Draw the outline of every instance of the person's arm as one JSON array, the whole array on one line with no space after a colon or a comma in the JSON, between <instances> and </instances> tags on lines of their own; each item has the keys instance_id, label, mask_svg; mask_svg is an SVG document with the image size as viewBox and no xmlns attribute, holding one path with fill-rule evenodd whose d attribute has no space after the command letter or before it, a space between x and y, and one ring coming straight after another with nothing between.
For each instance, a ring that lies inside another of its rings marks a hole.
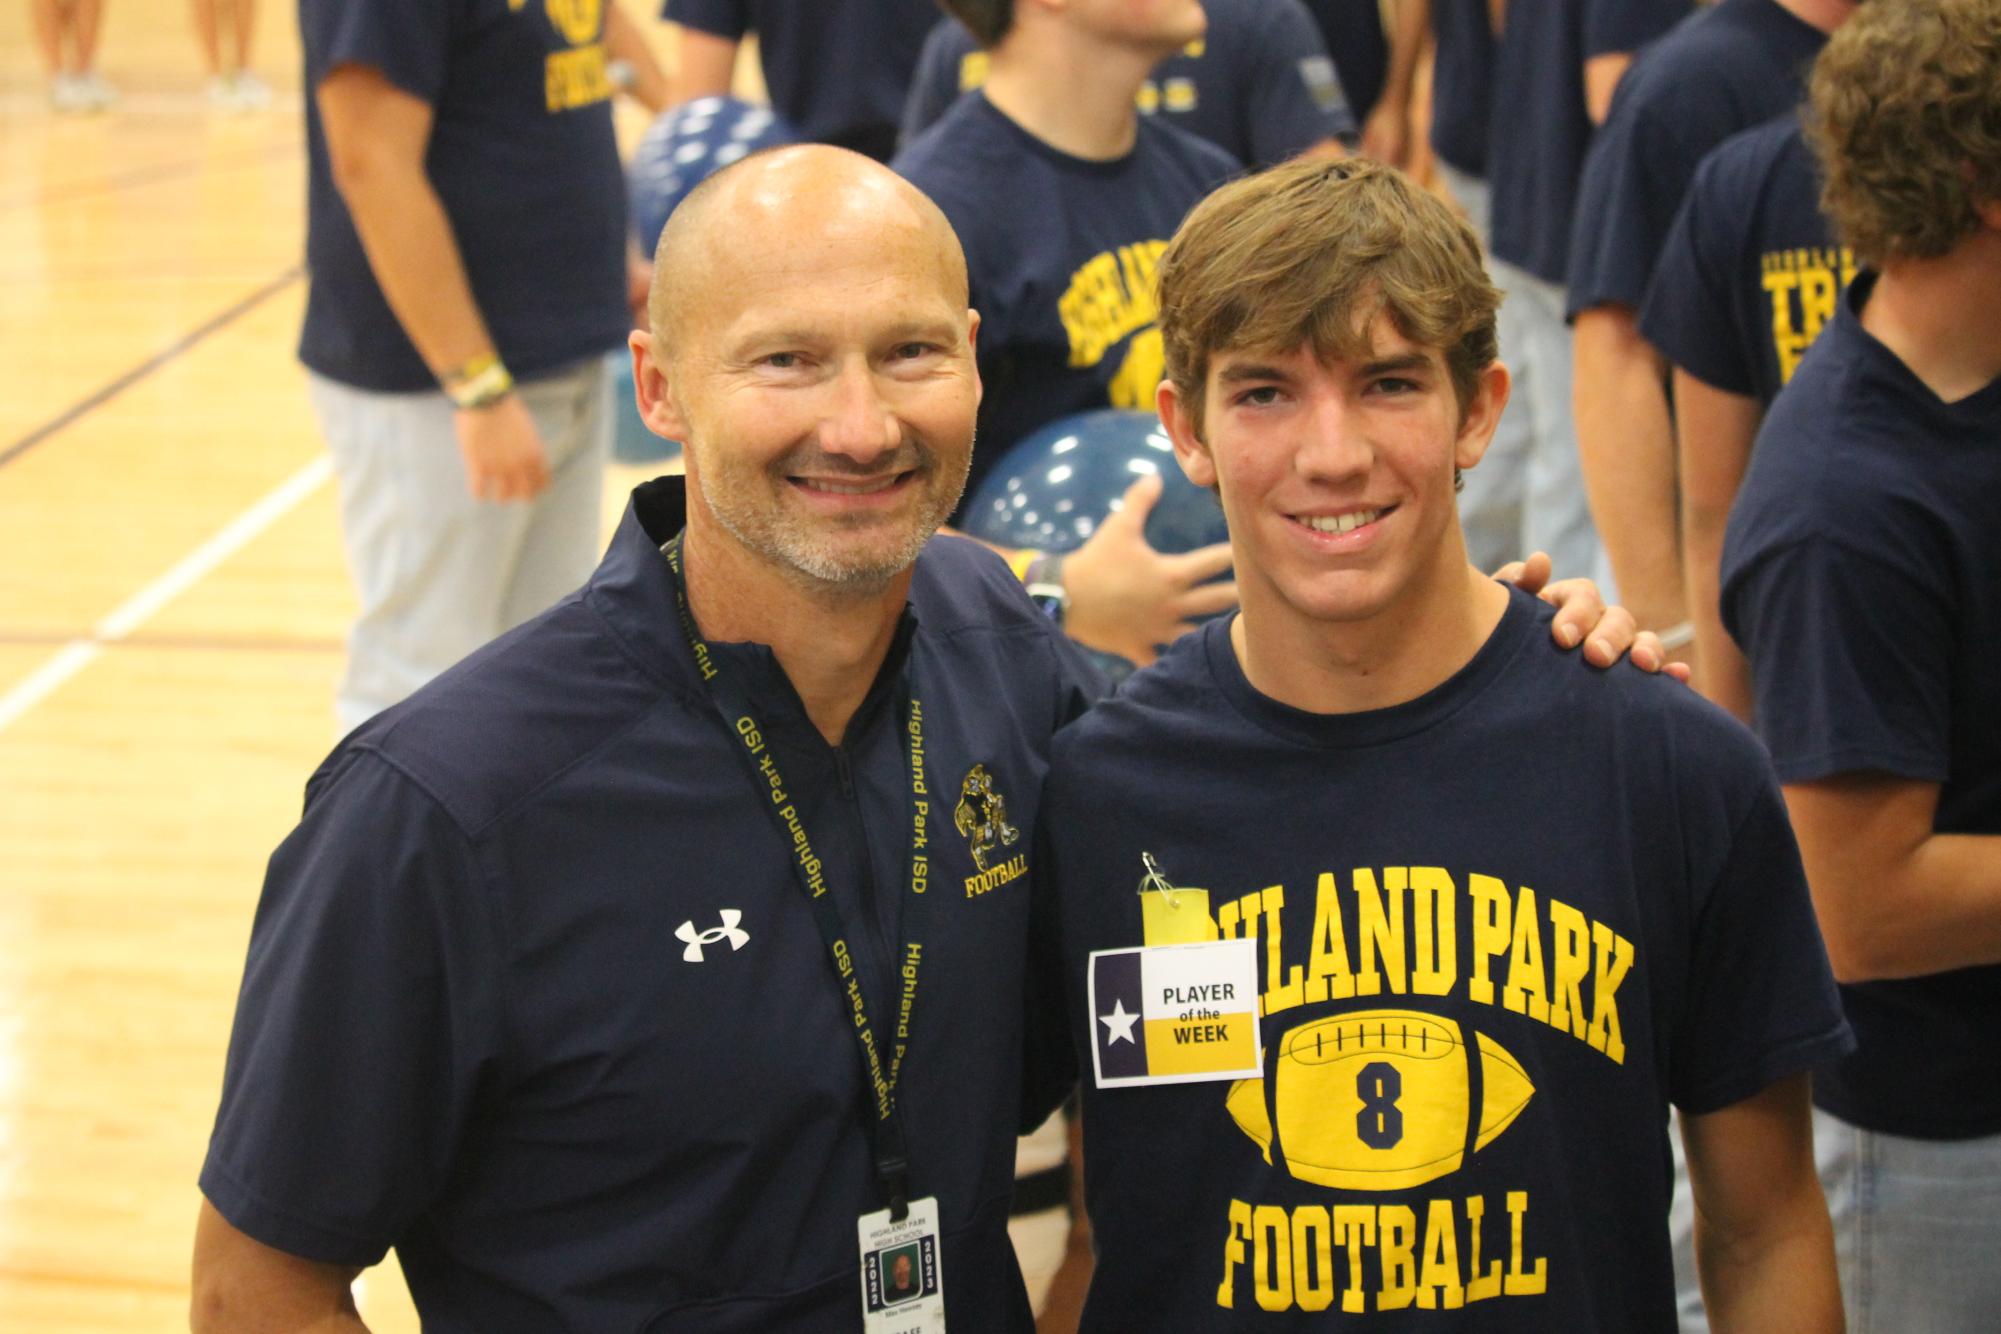
<instances>
[{"instance_id":1,"label":"person's arm","mask_svg":"<svg viewBox=\"0 0 2001 1334\"><path fill-rule=\"evenodd\" d=\"M1949 834L1934 832L1939 784L1878 774L1852 773L1815 781L1786 784L1783 790L1807 871L1808 881L1834 973L1844 983L1917 976L2001 961L2001 835Z\"/></svg>"},{"instance_id":2,"label":"person's arm","mask_svg":"<svg viewBox=\"0 0 2001 1334\"><path fill-rule=\"evenodd\" d=\"M474 297L449 219L423 165L434 118L431 104L393 85L379 69L349 63L331 70L316 90L334 181L352 218L372 270L393 313L433 373L444 383L496 355L494 344ZM516 394L509 393L483 407L455 412L455 424L472 494L489 500L527 500L547 486L550 477L541 441L529 413Z\"/></svg>"},{"instance_id":3,"label":"person's arm","mask_svg":"<svg viewBox=\"0 0 2001 1334\"><path fill-rule=\"evenodd\" d=\"M638 25L624 10L618 0L610 0L606 7L604 21L604 42L608 57L622 66L629 76L623 90L649 110L657 114L668 105L669 85L648 38Z\"/></svg>"},{"instance_id":4,"label":"person's arm","mask_svg":"<svg viewBox=\"0 0 2001 1334\"><path fill-rule=\"evenodd\" d=\"M1361 149L1368 156L1400 168L1408 167L1410 149L1411 103L1414 94L1418 61L1430 29L1430 0L1392 0L1388 35L1389 57L1383 88L1363 127Z\"/></svg>"},{"instance_id":5,"label":"person's arm","mask_svg":"<svg viewBox=\"0 0 2001 1334\"><path fill-rule=\"evenodd\" d=\"M1843 1315L1831 1225L1813 1159L1808 1076L1801 1073L1771 1084L1755 1095L1716 1111L1682 1117L1683 1138L1695 1208L1697 1265L1711 1328L1718 1334L1841 1334Z\"/></svg>"},{"instance_id":6,"label":"person's arm","mask_svg":"<svg viewBox=\"0 0 2001 1334\"><path fill-rule=\"evenodd\" d=\"M1619 597L1645 627L1661 632L1685 622L1675 491L1674 445L1665 388L1666 368L1659 354L1638 331L1634 309L1622 304L1601 304L1578 313L1574 331L1574 419L1591 511L1616 579Z\"/></svg>"},{"instance_id":7,"label":"person's arm","mask_svg":"<svg viewBox=\"0 0 2001 1334\"><path fill-rule=\"evenodd\" d=\"M1675 425L1678 447L1686 604L1695 634L1695 686L1702 694L1748 724L1753 714L1753 692L1749 663L1724 626L1721 611L1720 573L1728 516L1750 457L1763 412L1756 398L1719 389L1677 366L1673 372Z\"/></svg>"},{"instance_id":8,"label":"person's arm","mask_svg":"<svg viewBox=\"0 0 2001 1334\"><path fill-rule=\"evenodd\" d=\"M740 39L715 34L684 24L678 24L678 69L670 84L669 105L676 105L702 97L728 95L732 89Z\"/></svg>"},{"instance_id":9,"label":"person's arm","mask_svg":"<svg viewBox=\"0 0 2001 1334\"><path fill-rule=\"evenodd\" d=\"M1587 113L1593 125L1601 125L1608 114L1613 94L1621 78L1632 63L1633 56L1631 51L1615 51L1592 56L1586 59L1583 66L1585 99Z\"/></svg>"},{"instance_id":10,"label":"person's arm","mask_svg":"<svg viewBox=\"0 0 2001 1334\"><path fill-rule=\"evenodd\" d=\"M235 1228L204 1198L198 1215L193 1258L190 1327L194 1334L352 1334L367 1331L354 1304L351 1286L359 1269L311 1261L267 1246Z\"/></svg>"}]
</instances>

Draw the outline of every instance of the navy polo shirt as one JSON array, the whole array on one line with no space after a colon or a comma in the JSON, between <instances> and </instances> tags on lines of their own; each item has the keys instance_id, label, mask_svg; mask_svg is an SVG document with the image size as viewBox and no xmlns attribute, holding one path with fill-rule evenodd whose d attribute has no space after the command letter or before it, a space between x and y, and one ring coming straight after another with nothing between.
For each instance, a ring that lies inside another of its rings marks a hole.
<instances>
[{"instance_id":1,"label":"navy polo shirt","mask_svg":"<svg viewBox=\"0 0 2001 1334\"><path fill-rule=\"evenodd\" d=\"M941 120L901 153L891 165L938 203L966 249L972 306L981 314L977 357L985 391L980 408L980 436L966 493L973 496L987 467L1014 442L1059 417L1101 407L1152 410L1164 366L1155 275L1159 256L1189 210L1238 167L1221 149L1149 117L1140 117L1133 150L1113 161L1086 160L1063 153L1021 128L976 91L963 96Z\"/></svg>"},{"instance_id":2,"label":"navy polo shirt","mask_svg":"<svg viewBox=\"0 0 2001 1334\"><path fill-rule=\"evenodd\" d=\"M301 0L299 22L304 55L308 163L306 256L310 284L298 355L308 368L347 385L383 392L435 389L436 381L384 297L334 179L314 90L340 65L375 67L394 87L431 105L435 116L424 165L452 226L476 303L502 358L518 379L551 372L622 345L629 329L625 263L627 225L623 175L612 130L601 12L591 7L523 6L492 0L452 5L395 0Z\"/></svg>"},{"instance_id":3,"label":"navy polo shirt","mask_svg":"<svg viewBox=\"0 0 2001 1334\"><path fill-rule=\"evenodd\" d=\"M847 147L886 162L895 149L896 129L924 37L937 18L937 7L928 0L666 0L662 17L716 36L738 41L753 30L758 37L762 71L772 105L806 139Z\"/></svg>"},{"instance_id":4,"label":"navy polo shirt","mask_svg":"<svg viewBox=\"0 0 2001 1334\"><path fill-rule=\"evenodd\" d=\"M781 836L682 635L662 543L684 522L681 480L640 487L603 563L586 587L355 731L312 777L302 823L274 854L258 910L202 1191L237 1228L275 1248L332 1264L369 1265L396 1248L427 1331L860 1329L855 1219L880 1207L850 1010ZM1085 706L1095 679L991 552L959 538L939 538L918 559L897 644L839 747L825 743L765 647L711 644L722 670L741 681L845 923L858 979L880 1032L893 1028L905 938L921 943L921 969L900 1084L914 1195L939 1197L950 1317L956 1328L1033 1328L1006 1231L1019 1114L1031 842L1051 734ZM912 815L903 690L922 708L928 891L909 893Z\"/></svg>"},{"instance_id":5,"label":"navy polo shirt","mask_svg":"<svg viewBox=\"0 0 2001 1334\"><path fill-rule=\"evenodd\" d=\"M1601 304L1621 304L1638 309L1674 217L1701 158L1728 137L1794 108L1802 100L1805 75L1827 36L1771 0L1722 0L1713 7L1700 10L1644 51L1622 79L1606 121L1588 150L1578 194L1569 255L1567 312L1571 315Z\"/></svg>"},{"instance_id":6,"label":"navy polo shirt","mask_svg":"<svg viewBox=\"0 0 2001 1334\"><path fill-rule=\"evenodd\" d=\"M1821 176L1797 115L1790 113L1727 140L1701 162L1661 254L1640 313L1640 331L1669 361L1717 389L1771 403L1837 309L1840 294L1855 273L1853 254L1834 239L1832 227L1818 207Z\"/></svg>"},{"instance_id":7,"label":"navy polo shirt","mask_svg":"<svg viewBox=\"0 0 2001 1334\"><path fill-rule=\"evenodd\" d=\"M1724 622L1751 662L1758 726L1782 781L1802 784L1849 773L1876 773L1940 785L1934 827L1938 833L2001 835L2001 675L1992 662L2001 626L2001 379L1954 403L1944 402L1858 320L1874 279L1862 273L1767 414L1728 525L1721 577ZM1843 1002L1861 1045L1852 1057L1815 1074L1815 1102L1853 1125L1903 1136L1948 1139L2001 1133L2001 965L1843 987Z\"/></svg>"},{"instance_id":8,"label":"navy polo shirt","mask_svg":"<svg viewBox=\"0 0 2001 1334\"><path fill-rule=\"evenodd\" d=\"M1435 47L1433 74L1430 143L1437 156L1448 165L1473 176L1486 176L1489 127L1491 118L1494 45L1487 0L1432 0L1431 18Z\"/></svg>"},{"instance_id":9,"label":"navy polo shirt","mask_svg":"<svg viewBox=\"0 0 2001 1334\"><path fill-rule=\"evenodd\" d=\"M1205 0L1208 34L1158 65L1137 96L1142 112L1215 144L1245 164L1275 164L1327 139L1355 133L1356 121L1332 62L1300 0ZM984 85L989 57L963 25L949 17L936 24L926 41L902 120L902 142L907 146L942 116L963 93Z\"/></svg>"},{"instance_id":10,"label":"navy polo shirt","mask_svg":"<svg viewBox=\"0 0 2001 1334\"><path fill-rule=\"evenodd\" d=\"M1586 108L1584 62L1602 55L1633 51L1665 32L1690 11L1690 0L1540 0L1509 5L1494 56L1492 94L1496 113L1490 120L1486 171L1491 184L1491 248L1495 256L1552 284L1564 282L1578 177L1594 127Z\"/></svg>"}]
</instances>

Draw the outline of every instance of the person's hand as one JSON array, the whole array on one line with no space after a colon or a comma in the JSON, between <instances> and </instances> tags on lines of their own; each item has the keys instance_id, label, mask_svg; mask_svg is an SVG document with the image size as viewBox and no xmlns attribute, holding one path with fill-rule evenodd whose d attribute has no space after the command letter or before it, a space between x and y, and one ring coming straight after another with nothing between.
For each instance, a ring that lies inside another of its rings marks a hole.
<instances>
[{"instance_id":1,"label":"person's hand","mask_svg":"<svg viewBox=\"0 0 2001 1334\"><path fill-rule=\"evenodd\" d=\"M551 479L544 448L532 416L517 394L511 393L485 408L454 411L455 429L466 469L468 489L476 499L501 502L529 501L548 486Z\"/></svg>"},{"instance_id":2,"label":"person's hand","mask_svg":"<svg viewBox=\"0 0 2001 1334\"><path fill-rule=\"evenodd\" d=\"M1154 475L1136 480L1089 540L1066 556L1062 577L1069 599L1064 623L1067 634L1088 647L1114 653L1143 666L1154 660L1157 648L1193 628L1191 619L1235 608L1238 600L1235 582L1205 583L1230 568L1230 550L1226 542L1179 554L1161 554L1147 544L1143 531L1146 518L1162 493L1162 480Z\"/></svg>"},{"instance_id":3,"label":"person's hand","mask_svg":"<svg viewBox=\"0 0 2001 1334\"><path fill-rule=\"evenodd\" d=\"M1494 573L1494 579L1513 584L1558 608L1551 634L1564 648L1573 648L1583 641L1586 660L1599 667L1609 667L1629 652L1634 665L1648 672L1663 672L1686 684L1691 672L1685 663L1671 662L1654 632L1638 630L1635 618L1621 606L1606 607L1596 583L1583 577L1550 583L1552 568L1548 554L1535 551L1525 561L1511 562Z\"/></svg>"},{"instance_id":4,"label":"person's hand","mask_svg":"<svg viewBox=\"0 0 2001 1334\"><path fill-rule=\"evenodd\" d=\"M1409 118L1405 107L1390 105L1389 99L1381 99L1365 120L1361 136L1361 153L1387 165L1402 168L1406 166L1409 134Z\"/></svg>"}]
</instances>

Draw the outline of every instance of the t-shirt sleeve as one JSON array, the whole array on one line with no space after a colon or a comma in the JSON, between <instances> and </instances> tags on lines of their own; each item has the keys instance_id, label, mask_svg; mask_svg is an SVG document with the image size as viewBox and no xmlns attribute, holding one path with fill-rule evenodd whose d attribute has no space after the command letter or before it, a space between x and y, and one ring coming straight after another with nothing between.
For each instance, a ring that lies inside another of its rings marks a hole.
<instances>
[{"instance_id":1,"label":"t-shirt sleeve","mask_svg":"<svg viewBox=\"0 0 2001 1334\"><path fill-rule=\"evenodd\" d=\"M350 64L374 67L395 87L427 103L436 103L446 80L452 43L452 6L437 4L410 4L400 0L300 0L299 21L309 95L335 68Z\"/></svg>"},{"instance_id":2,"label":"t-shirt sleeve","mask_svg":"<svg viewBox=\"0 0 2001 1334\"><path fill-rule=\"evenodd\" d=\"M906 98L899 129L898 146L901 150L939 119L961 92L959 79L963 43L954 39L961 29L957 21L948 17L935 26L926 37Z\"/></svg>"},{"instance_id":3,"label":"t-shirt sleeve","mask_svg":"<svg viewBox=\"0 0 2001 1334\"><path fill-rule=\"evenodd\" d=\"M1849 772L1875 771L1918 781L1943 782L1948 776L1951 718L1951 662L1955 640L1954 617L1947 599L1879 558L1816 536L1771 551L1727 580L1723 598L1726 624L1752 663L1756 721L1783 782L1807 782Z\"/></svg>"},{"instance_id":4,"label":"t-shirt sleeve","mask_svg":"<svg viewBox=\"0 0 2001 1334\"><path fill-rule=\"evenodd\" d=\"M1815 1068L1852 1050L1853 1045L1811 904L1798 851L1777 785L1747 736L1733 761L1762 770L1748 805L1733 827L1696 828L1694 835L1727 839L1719 870L1695 904L1687 984L1670 1058L1669 1094L1676 1107L1697 1115L1738 1103L1778 1080Z\"/></svg>"},{"instance_id":5,"label":"t-shirt sleeve","mask_svg":"<svg viewBox=\"0 0 2001 1334\"><path fill-rule=\"evenodd\" d=\"M1312 17L1296 0L1273 0L1259 8L1264 16L1255 30L1255 45L1246 55L1252 66L1241 86L1249 92L1243 112L1248 117L1246 137L1258 162L1274 165L1328 138L1356 133L1356 125L1334 66Z\"/></svg>"},{"instance_id":6,"label":"t-shirt sleeve","mask_svg":"<svg viewBox=\"0 0 2001 1334\"><path fill-rule=\"evenodd\" d=\"M1665 32L1692 10L1691 0L1594 0L1585 7L1582 50L1586 60L1611 53L1629 53Z\"/></svg>"},{"instance_id":7,"label":"t-shirt sleeve","mask_svg":"<svg viewBox=\"0 0 2001 1334\"><path fill-rule=\"evenodd\" d=\"M398 772L370 754L351 753L311 801L300 825L273 856L256 916L224 1076L222 1098L200 1181L202 1192L236 1228L271 1247L317 1261L363 1266L375 1263L444 1189L483 1074L497 1060L499 948L492 923L481 910L472 852L454 822Z\"/></svg>"},{"instance_id":8,"label":"t-shirt sleeve","mask_svg":"<svg viewBox=\"0 0 2001 1334\"><path fill-rule=\"evenodd\" d=\"M1745 231L1752 200L1733 198L1714 152L1701 164L1663 245L1641 307L1639 327L1642 334L1672 363L1717 389L1746 396L1756 395L1756 350L1744 346L1742 333L1732 316L1731 286L1740 270L1743 249L1750 243Z\"/></svg>"},{"instance_id":9,"label":"t-shirt sleeve","mask_svg":"<svg viewBox=\"0 0 2001 1334\"><path fill-rule=\"evenodd\" d=\"M751 18L749 0L664 0L662 15L664 19L720 37L740 40L754 25Z\"/></svg>"},{"instance_id":10,"label":"t-shirt sleeve","mask_svg":"<svg viewBox=\"0 0 2001 1334\"><path fill-rule=\"evenodd\" d=\"M1566 314L1570 316L1602 304L1621 304L1638 309L1644 297L1659 253L1696 163L1668 123L1671 106L1615 96L1612 112L1591 143L1585 162L1572 227Z\"/></svg>"}]
</instances>

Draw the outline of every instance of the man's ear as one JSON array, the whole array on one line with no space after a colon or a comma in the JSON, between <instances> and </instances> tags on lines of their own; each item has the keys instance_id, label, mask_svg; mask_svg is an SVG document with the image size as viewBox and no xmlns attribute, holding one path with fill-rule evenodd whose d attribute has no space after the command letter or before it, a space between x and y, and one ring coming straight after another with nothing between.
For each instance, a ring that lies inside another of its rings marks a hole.
<instances>
[{"instance_id":1,"label":"man's ear","mask_svg":"<svg viewBox=\"0 0 2001 1334\"><path fill-rule=\"evenodd\" d=\"M979 313L976 309L968 308L968 319L967 346L972 359L972 367L974 379L975 403L976 407L983 400L984 388L983 383L979 375L977 357L977 339L981 322Z\"/></svg>"},{"instance_id":2,"label":"man's ear","mask_svg":"<svg viewBox=\"0 0 2001 1334\"><path fill-rule=\"evenodd\" d=\"M1455 440L1454 461L1458 469L1474 468L1487 451L1511 393L1511 375L1505 365L1496 361L1479 372L1474 393L1467 405Z\"/></svg>"},{"instance_id":3,"label":"man's ear","mask_svg":"<svg viewBox=\"0 0 2001 1334\"><path fill-rule=\"evenodd\" d=\"M1171 380L1163 379L1158 387L1156 398L1158 414L1174 448L1177 460L1185 475L1197 486L1207 489L1216 487L1216 469L1208 448L1199 435L1199 423L1195 421L1190 405Z\"/></svg>"},{"instance_id":4,"label":"man's ear","mask_svg":"<svg viewBox=\"0 0 2001 1334\"><path fill-rule=\"evenodd\" d=\"M656 434L674 442L685 442L688 437L688 424L656 354L656 340L648 330L634 330L629 336L629 346L633 361L633 377L636 400L642 420Z\"/></svg>"}]
</instances>

